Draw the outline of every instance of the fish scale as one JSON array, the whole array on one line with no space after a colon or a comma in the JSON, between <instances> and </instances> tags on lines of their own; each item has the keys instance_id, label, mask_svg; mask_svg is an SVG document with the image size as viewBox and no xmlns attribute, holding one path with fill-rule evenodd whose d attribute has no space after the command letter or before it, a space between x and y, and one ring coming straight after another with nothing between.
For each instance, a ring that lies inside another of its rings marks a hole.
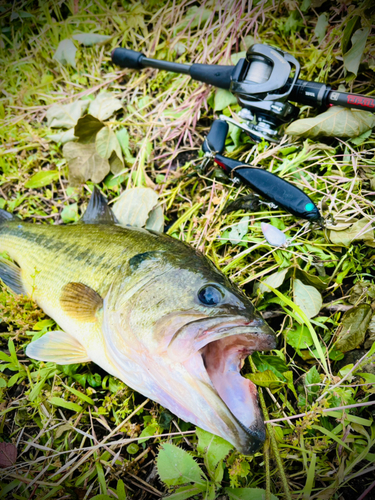
<instances>
[{"instance_id":1,"label":"fish scale","mask_svg":"<svg viewBox=\"0 0 375 500\"><path fill-rule=\"evenodd\" d=\"M161 404L179 417L228 440L244 453L251 454L258 450L265 438L265 430L254 384L240 375L243 358L256 350L268 350L276 346L274 333L255 310L249 299L202 254L185 243L163 234L132 227L121 228L98 190L94 190L86 212L80 223L68 225L45 225L25 223L0 209L0 252L6 252L12 261L0 257L0 277L13 291L31 296L62 330L48 332L27 346L26 353L31 358L65 364L93 361L143 395Z\"/></svg>"}]
</instances>

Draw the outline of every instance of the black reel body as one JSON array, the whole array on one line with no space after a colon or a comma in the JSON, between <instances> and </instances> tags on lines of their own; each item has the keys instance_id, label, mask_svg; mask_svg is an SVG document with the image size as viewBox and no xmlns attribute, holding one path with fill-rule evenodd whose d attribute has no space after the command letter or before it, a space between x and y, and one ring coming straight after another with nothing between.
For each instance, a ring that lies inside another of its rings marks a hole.
<instances>
[{"instance_id":1,"label":"black reel body","mask_svg":"<svg viewBox=\"0 0 375 500\"><path fill-rule=\"evenodd\" d=\"M241 112L240 117L244 119L247 126L246 132L256 141L265 138L275 143L277 135L277 127L283 123L296 118L299 112L297 107L288 102L289 97L300 73L300 65L294 57L270 46L255 43L247 52L246 59L240 59L233 72L230 87L230 91L237 96L237 100L241 107L251 113Z\"/></svg>"}]
</instances>

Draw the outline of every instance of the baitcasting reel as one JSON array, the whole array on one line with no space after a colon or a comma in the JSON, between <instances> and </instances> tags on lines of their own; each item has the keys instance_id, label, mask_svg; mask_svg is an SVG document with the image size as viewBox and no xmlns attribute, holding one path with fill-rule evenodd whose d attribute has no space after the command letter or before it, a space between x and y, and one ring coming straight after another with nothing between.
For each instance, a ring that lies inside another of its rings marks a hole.
<instances>
[{"instance_id":1,"label":"baitcasting reel","mask_svg":"<svg viewBox=\"0 0 375 500\"><path fill-rule=\"evenodd\" d=\"M284 123L296 119L299 112L298 107L288 101L315 107L335 105L375 112L375 99L357 94L351 94L334 91L327 85L322 83L305 81L298 78L300 71L300 64L294 57L287 53L267 45L255 44L246 52L246 58L241 58L235 66L196 64L191 65L151 59L138 52L129 49L117 48L112 53L112 61L119 66L126 68L141 69L145 67L150 67L189 75L194 79L232 92L242 108L238 115L243 120L242 124L223 115L219 117L243 129L257 143L263 139L273 142L278 142L278 127Z\"/></svg>"}]
</instances>

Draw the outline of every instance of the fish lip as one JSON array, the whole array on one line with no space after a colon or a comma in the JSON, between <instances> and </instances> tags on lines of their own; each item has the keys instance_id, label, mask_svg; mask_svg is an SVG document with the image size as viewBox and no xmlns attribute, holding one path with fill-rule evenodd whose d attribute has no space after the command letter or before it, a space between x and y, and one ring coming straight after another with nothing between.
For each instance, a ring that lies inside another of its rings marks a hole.
<instances>
[{"instance_id":1,"label":"fish lip","mask_svg":"<svg viewBox=\"0 0 375 500\"><path fill-rule=\"evenodd\" d=\"M264 340L266 335L269 341L265 343L264 347L256 348L253 352L258 351L275 349L277 344L275 332L269 327L262 317L255 315L251 320L243 316L223 315L211 317L204 317L186 324L176 331L169 343L167 349L168 355L172 360L180 363L185 361L208 344L227 337L237 335L259 334L259 341Z\"/></svg>"}]
</instances>

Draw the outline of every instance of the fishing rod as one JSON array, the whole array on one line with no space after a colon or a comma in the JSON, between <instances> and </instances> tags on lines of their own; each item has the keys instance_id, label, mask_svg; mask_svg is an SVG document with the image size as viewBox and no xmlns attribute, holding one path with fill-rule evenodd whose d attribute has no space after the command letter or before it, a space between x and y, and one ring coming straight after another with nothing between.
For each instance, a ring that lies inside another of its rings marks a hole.
<instances>
[{"instance_id":1,"label":"fishing rod","mask_svg":"<svg viewBox=\"0 0 375 500\"><path fill-rule=\"evenodd\" d=\"M112 62L124 68L140 69L148 67L189 75L192 79L212 85L216 87L228 90L236 96L238 103L242 108L237 115L244 121L240 123L227 118L225 119L239 127L249 135L254 141L259 142L263 139L273 142L278 142L279 138L278 128L284 123L296 119L299 113L299 108L290 102L317 107L322 107L332 105L375 112L375 98L332 90L330 86L322 83L306 81L298 78L300 71L300 64L293 56L279 49L263 44L256 44L248 49L245 58L241 58L235 65L184 64L148 58L142 53L122 48L116 48L112 53Z\"/></svg>"}]
</instances>

